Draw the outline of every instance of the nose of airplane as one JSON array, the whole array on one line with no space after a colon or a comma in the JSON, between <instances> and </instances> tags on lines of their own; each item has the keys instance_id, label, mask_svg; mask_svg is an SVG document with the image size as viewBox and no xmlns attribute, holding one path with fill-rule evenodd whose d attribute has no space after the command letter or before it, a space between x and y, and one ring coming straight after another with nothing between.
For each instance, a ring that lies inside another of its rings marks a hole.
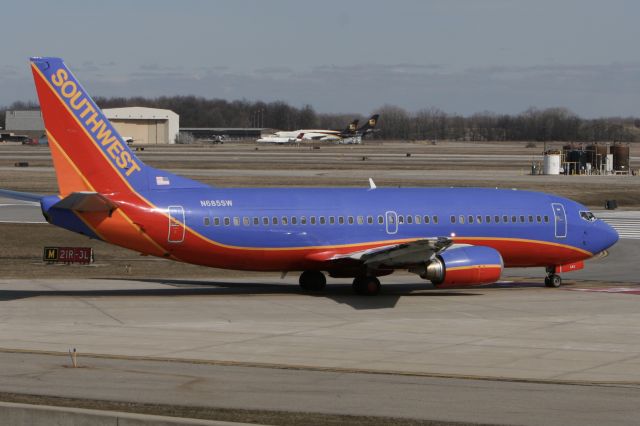
<instances>
[{"instance_id":1,"label":"nose of airplane","mask_svg":"<svg viewBox=\"0 0 640 426\"><path fill-rule=\"evenodd\" d=\"M619 236L617 231L610 225L599 219L598 223L597 242L601 247L600 251L605 250L615 244L619 240Z\"/></svg>"}]
</instances>

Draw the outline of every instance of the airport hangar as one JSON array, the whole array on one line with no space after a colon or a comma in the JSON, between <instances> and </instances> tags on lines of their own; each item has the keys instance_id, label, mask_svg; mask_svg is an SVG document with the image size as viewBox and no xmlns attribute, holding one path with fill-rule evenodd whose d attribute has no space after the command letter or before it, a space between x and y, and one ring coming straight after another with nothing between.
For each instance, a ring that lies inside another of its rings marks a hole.
<instances>
[{"instance_id":1,"label":"airport hangar","mask_svg":"<svg viewBox=\"0 0 640 426\"><path fill-rule=\"evenodd\" d=\"M121 135L126 138L132 138L134 143L147 145L164 144L174 144L179 132L179 115L170 110L141 107L116 108L104 109L104 113ZM40 138L44 133L44 125L41 112L37 110L30 111L7 111L5 126L7 132L27 135L32 138Z\"/></svg>"}]
</instances>

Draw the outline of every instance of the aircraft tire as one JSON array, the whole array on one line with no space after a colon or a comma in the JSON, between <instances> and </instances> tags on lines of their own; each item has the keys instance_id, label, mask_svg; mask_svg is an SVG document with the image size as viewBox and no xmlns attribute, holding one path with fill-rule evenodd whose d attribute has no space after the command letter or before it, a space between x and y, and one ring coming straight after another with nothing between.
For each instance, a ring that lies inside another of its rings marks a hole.
<instances>
[{"instance_id":1,"label":"aircraft tire","mask_svg":"<svg viewBox=\"0 0 640 426\"><path fill-rule=\"evenodd\" d=\"M558 275L552 274L554 275L550 275L545 278L545 286L549 288L558 288L562 285L562 280L560 276Z\"/></svg>"},{"instance_id":2,"label":"aircraft tire","mask_svg":"<svg viewBox=\"0 0 640 426\"><path fill-rule=\"evenodd\" d=\"M355 293L360 295L364 295L371 296L376 295L380 292L381 286L379 279L370 275L365 277L356 277L353 282L352 286Z\"/></svg>"},{"instance_id":3,"label":"aircraft tire","mask_svg":"<svg viewBox=\"0 0 640 426\"><path fill-rule=\"evenodd\" d=\"M300 276L299 280L299 284L302 289L306 291L321 291L325 289L326 285L326 277L322 272L318 271L304 271Z\"/></svg>"}]
</instances>

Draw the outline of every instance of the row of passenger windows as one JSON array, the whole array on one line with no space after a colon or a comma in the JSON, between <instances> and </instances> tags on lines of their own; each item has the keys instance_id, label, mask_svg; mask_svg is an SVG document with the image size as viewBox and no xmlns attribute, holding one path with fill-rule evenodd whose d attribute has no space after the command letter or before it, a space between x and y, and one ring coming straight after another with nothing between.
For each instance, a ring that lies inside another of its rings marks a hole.
<instances>
[{"instance_id":1,"label":"row of passenger windows","mask_svg":"<svg viewBox=\"0 0 640 426\"><path fill-rule=\"evenodd\" d=\"M204 225L225 226L235 225L253 226L283 225L325 225L346 224L353 225L374 224L374 216L331 216L327 217L321 216L299 217L295 216L245 217L214 217L212 222L210 217L204 217ZM450 215L450 223L468 224L479 223L527 223L549 223L549 216L517 215L497 215L493 216L471 215ZM395 224L396 220L398 224L438 224L438 216L420 215L387 215L388 224ZM377 218L377 224L384 224L385 218L380 214Z\"/></svg>"},{"instance_id":2,"label":"row of passenger windows","mask_svg":"<svg viewBox=\"0 0 640 426\"><path fill-rule=\"evenodd\" d=\"M356 224L360 225L367 224L371 225L375 222L373 216L321 216L299 217L295 216L249 217L213 217L213 226L219 226L223 225L228 226L232 225L237 226L241 225L248 226L252 225L256 226L263 225L308 225L327 225L342 225L347 224L352 225ZM398 224L423 224L438 223L438 216L421 215L409 216L397 215L397 220ZM212 223L211 218L204 216L204 225L209 227ZM391 215L387 217L390 224L396 223L396 216ZM377 224L384 224L384 216L380 214L377 218Z\"/></svg>"},{"instance_id":3,"label":"row of passenger windows","mask_svg":"<svg viewBox=\"0 0 640 426\"><path fill-rule=\"evenodd\" d=\"M529 216L521 215L518 216L514 215L498 215L492 216L488 215L484 216L480 215L475 216L471 215L466 216L464 215L450 215L450 223L458 223L462 224L466 223L473 224L474 222L479 224L484 223L505 223L549 223L549 216L545 215L544 216L538 215L527 215Z\"/></svg>"}]
</instances>

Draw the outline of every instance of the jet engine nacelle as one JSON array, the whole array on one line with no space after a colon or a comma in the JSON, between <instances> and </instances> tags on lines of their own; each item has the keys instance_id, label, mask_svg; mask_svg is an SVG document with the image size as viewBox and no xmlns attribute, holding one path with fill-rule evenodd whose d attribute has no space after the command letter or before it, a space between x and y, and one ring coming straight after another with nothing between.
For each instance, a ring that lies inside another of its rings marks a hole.
<instances>
[{"instance_id":1,"label":"jet engine nacelle","mask_svg":"<svg viewBox=\"0 0 640 426\"><path fill-rule=\"evenodd\" d=\"M492 248L481 246L463 246L450 248L438 254L431 262L426 265L425 272L422 277L429 280L439 288L458 286L469 286L493 283L499 280L503 267L503 261L499 252Z\"/></svg>"}]
</instances>

